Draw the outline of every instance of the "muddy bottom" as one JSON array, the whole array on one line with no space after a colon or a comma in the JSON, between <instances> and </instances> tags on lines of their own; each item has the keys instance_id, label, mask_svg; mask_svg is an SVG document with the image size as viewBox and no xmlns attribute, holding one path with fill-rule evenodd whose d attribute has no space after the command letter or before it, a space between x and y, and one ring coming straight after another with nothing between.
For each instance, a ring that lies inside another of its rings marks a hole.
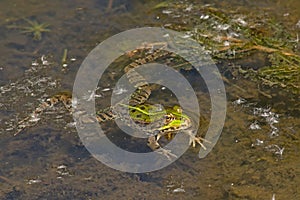
<instances>
[{"instance_id":1,"label":"muddy bottom","mask_svg":"<svg viewBox=\"0 0 300 200\"><path fill-rule=\"evenodd\" d=\"M60 91L72 91L73 83L81 63L91 50L103 40L119 32L147 24L161 27L161 23L168 23L167 18L160 22L161 12L146 10L160 2L133 1L117 0L97 3L76 1L72 3L38 3L32 1L24 6L19 0L1 2L7 11L0 14L6 21L0 23L1 46L2 58L0 64L0 147L0 199L165 199L245 199L249 200L270 199L300 199L299 187L300 183L299 151L300 125L298 102L294 95L279 88L259 88L256 82L243 77L236 77L224 69L231 65L233 61L216 62L225 83L227 99L227 115L221 136L212 150L206 157L199 159L198 154L200 146L190 148L177 160L161 170L145 173L129 173L115 170L100 162L84 147L74 126L72 115L61 105L48 109L35 124L15 136L17 122L29 115L39 103ZM202 116L209 122L211 111L210 98L205 84L200 84L201 80L195 70L178 68L180 73L190 82L198 98ZM114 122L107 122L102 126L109 138L122 148L142 152L149 152L146 139L136 141L124 136ZM109 74L101 79L96 95L96 105L103 109L109 105L113 84L123 72L117 65ZM24 34L19 27L28 26L24 18L41 23L49 23L50 32L43 32L41 41L33 40L33 32ZM157 91L153 91L151 102L171 106L178 102L174 95L161 86ZM274 6L271 12L280 11L282 2L278 1L277 7L266 2L262 3L263 7ZM239 60L239 64L247 62L257 63L255 56L245 60ZM205 135L205 130L200 126L199 134ZM145 18L144 10L150 11ZM67 58L63 55L67 48ZM111 9L109 2L114 2Z\"/></svg>"}]
</instances>

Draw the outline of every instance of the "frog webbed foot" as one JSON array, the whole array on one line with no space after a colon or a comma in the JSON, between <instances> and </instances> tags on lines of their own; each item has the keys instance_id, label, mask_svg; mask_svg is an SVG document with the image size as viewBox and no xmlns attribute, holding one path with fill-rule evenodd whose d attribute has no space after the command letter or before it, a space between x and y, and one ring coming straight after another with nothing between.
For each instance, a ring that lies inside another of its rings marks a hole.
<instances>
[{"instance_id":1,"label":"frog webbed foot","mask_svg":"<svg viewBox=\"0 0 300 200\"><path fill-rule=\"evenodd\" d=\"M40 119L38 115L36 114L31 114L31 115L25 118L18 122L17 121L16 128L16 133L15 131L14 136L18 135L20 133L27 128L35 125Z\"/></svg>"},{"instance_id":2,"label":"frog webbed foot","mask_svg":"<svg viewBox=\"0 0 300 200\"><path fill-rule=\"evenodd\" d=\"M160 137L160 135L153 135L148 138L148 146L154 151L160 154L165 156L169 160L173 160L170 158L174 157L172 158L177 158L177 156L175 154L171 153L171 150L169 150L162 148L158 142L158 141Z\"/></svg>"},{"instance_id":3,"label":"frog webbed foot","mask_svg":"<svg viewBox=\"0 0 300 200\"><path fill-rule=\"evenodd\" d=\"M189 138L190 136L189 141L189 145L193 145L191 146L196 147L196 144L199 144L205 151L206 149L206 148L203 143L203 141L210 143L210 142L201 137L196 136L194 135L190 132L188 132Z\"/></svg>"},{"instance_id":4,"label":"frog webbed foot","mask_svg":"<svg viewBox=\"0 0 300 200\"><path fill-rule=\"evenodd\" d=\"M189 145L193 145L191 146L196 147L197 142L204 150L206 150L206 147L203 145L202 140L203 142L203 138L200 137L190 136Z\"/></svg>"},{"instance_id":5,"label":"frog webbed foot","mask_svg":"<svg viewBox=\"0 0 300 200\"><path fill-rule=\"evenodd\" d=\"M167 159L171 161L173 156L173 158L178 158L176 157L178 156L172 153L171 154L171 150L168 150L160 147L160 148L155 151L156 152L163 155L163 156L167 157Z\"/></svg>"}]
</instances>

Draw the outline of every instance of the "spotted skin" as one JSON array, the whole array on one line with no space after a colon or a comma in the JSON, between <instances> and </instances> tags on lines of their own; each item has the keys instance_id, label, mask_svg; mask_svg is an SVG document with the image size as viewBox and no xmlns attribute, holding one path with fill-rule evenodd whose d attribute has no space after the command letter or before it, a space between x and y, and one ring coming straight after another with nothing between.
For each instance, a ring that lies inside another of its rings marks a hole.
<instances>
[{"instance_id":1,"label":"spotted skin","mask_svg":"<svg viewBox=\"0 0 300 200\"><path fill-rule=\"evenodd\" d=\"M141 110L139 112L144 114L144 116L150 115L154 116L158 119L157 121L160 125L154 124L157 122L147 122L144 117L140 120L135 118L135 122L147 124L153 123L153 130L151 130L147 145L153 150L165 156L169 159L176 156L169 151L161 147L158 141L163 135L168 139L172 139L175 131L187 129L191 127L191 120L186 115L182 114L180 107L175 107L166 111L168 112L163 114L159 112L150 113L149 111L143 113ZM136 89L130 97L129 101L129 105L125 105L126 108L138 110L140 105L146 106L145 102L148 100L151 94L151 87L144 77L135 70L139 65L148 63L165 56L169 55L169 52L158 49L152 53L143 58L138 59L126 66L124 70L130 83L134 85ZM72 104L72 94L69 92L60 92L42 102L30 115L18 123L16 135L26 128L33 126L38 122L40 117L45 110L61 102L70 113L76 112ZM118 118L122 118L125 116L122 112L114 113L114 108L118 106L124 106L125 100L122 100L112 107L96 112L96 120L100 123ZM193 136L190 131L189 133L191 140L190 142L194 147L196 142L204 148L202 142L202 138ZM134 127L136 123L130 124L128 126Z\"/></svg>"}]
</instances>

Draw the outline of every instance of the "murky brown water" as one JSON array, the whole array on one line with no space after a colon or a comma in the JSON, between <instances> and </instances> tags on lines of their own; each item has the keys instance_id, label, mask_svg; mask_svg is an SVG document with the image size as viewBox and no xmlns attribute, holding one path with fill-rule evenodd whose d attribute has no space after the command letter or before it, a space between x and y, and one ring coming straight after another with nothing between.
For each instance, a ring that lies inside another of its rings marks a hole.
<instances>
[{"instance_id":1,"label":"murky brown water","mask_svg":"<svg viewBox=\"0 0 300 200\"><path fill-rule=\"evenodd\" d=\"M0 4L0 59L0 84L1 88L0 115L0 147L0 199L179 199L273 199L300 199L298 187L300 183L299 151L300 127L299 111L293 103L284 104L291 97L286 93L274 90L271 92L281 94L276 98L268 98L259 91L255 82L244 79L236 79L225 74L226 70L222 71L226 79L226 90L228 98L227 117L222 134L217 144L207 157L199 159L197 155L198 149L190 148L178 161L163 169L155 172L139 174L123 173L110 168L93 158L81 143L76 130L68 125L72 118L62 107L55 108L45 113L38 125L28 129L15 137L9 127L15 124L16 120L25 116L46 96L61 90L72 90L73 82L80 64L90 51L103 40L122 31L137 27L150 26L162 26L170 21L158 10L151 10L160 1L114 0L111 12L107 12L108 1L36 1L2 0ZM250 10L254 12L264 12L273 16L299 34L300 29L295 26L300 19L299 0L276 1L265 1L257 4L250 1L222 2L215 1L213 6L231 9ZM34 41L31 34L22 34L18 28L9 28L13 26L28 26L24 18L48 24L51 31L43 33L41 41ZM207 105L207 93L196 87L201 106ZM198 83L197 75L191 71L184 72L191 82ZM68 49L67 66L64 71L62 60L64 49ZM110 92L102 92L101 103L108 103ZM110 77L103 79L102 89L109 87ZM41 62L41 58L44 54L49 64ZM226 61L218 66L223 70L227 63ZM39 64L37 70L33 64L36 60ZM203 5L212 1L198 1ZM254 61L256 57L252 57L247 61ZM111 122L106 129L111 130ZM210 109L204 109L208 114Z\"/></svg>"}]
</instances>

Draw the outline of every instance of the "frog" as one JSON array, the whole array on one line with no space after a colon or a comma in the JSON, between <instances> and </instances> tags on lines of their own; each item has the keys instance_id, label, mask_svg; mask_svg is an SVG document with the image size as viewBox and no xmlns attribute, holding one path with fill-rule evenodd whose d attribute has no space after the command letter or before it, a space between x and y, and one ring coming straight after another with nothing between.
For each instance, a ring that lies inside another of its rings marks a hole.
<instances>
[{"instance_id":1,"label":"frog","mask_svg":"<svg viewBox=\"0 0 300 200\"><path fill-rule=\"evenodd\" d=\"M137 128L139 131L143 126L147 126L146 130L142 130L148 135L147 145L151 150L161 154L170 159L173 157L178 158L171 151L161 147L159 141L161 137L165 137L170 141L178 131L182 131L190 136L190 144L194 147L198 144L205 149L203 144L204 138L194 136L192 122L191 118L186 114L183 111L179 105L164 107L161 105L155 105L147 103L153 89L150 84L148 84L144 77L134 69L138 66L152 61L170 54L169 52L158 49L146 56L146 57L137 59L126 66L125 65L124 71L130 83L137 89L130 95L129 99L123 99L114 105L102 110L96 111L95 119L99 123L103 123L110 120L121 119L127 126ZM45 110L61 102L70 113L78 112L79 113L84 113L84 112L76 110L72 98L71 92L62 91L56 94L51 97L44 100L29 116L22 120L17 125L17 131L15 135L19 134L24 129L34 125L39 121L40 117ZM129 117L125 117L127 112L129 111ZM88 123L89 119L84 123Z\"/></svg>"},{"instance_id":2,"label":"frog","mask_svg":"<svg viewBox=\"0 0 300 200\"><path fill-rule=\"evenodd\" d=\"M165 137L168 140L172 140L178 131L182 131L187 134L188 134L190 139L189 144L195 147L198 143L202 148L206 149L202 142L204 141L210 143L203 138L194 136L193 131L193 121L187 114L183 113L182 109L179 105L169 106L163 107L162 105L158 104L153 105L153 104L144 103L135 105L128 105L120 103L115 106L116 111L115 112L111 110L103 112L104 111L97 111L96 114L98 119L97 122L102 122L106 120L117 119L121 119L128 126L137 130L141 131L149 136L147 144L152 150L164 155L170 160L173 158L177 158L178 157L169 150L162 148L158 141L159 141L161 137ZM125 115L127 111L130 115Z\"/></svg>"}]
</instances>

